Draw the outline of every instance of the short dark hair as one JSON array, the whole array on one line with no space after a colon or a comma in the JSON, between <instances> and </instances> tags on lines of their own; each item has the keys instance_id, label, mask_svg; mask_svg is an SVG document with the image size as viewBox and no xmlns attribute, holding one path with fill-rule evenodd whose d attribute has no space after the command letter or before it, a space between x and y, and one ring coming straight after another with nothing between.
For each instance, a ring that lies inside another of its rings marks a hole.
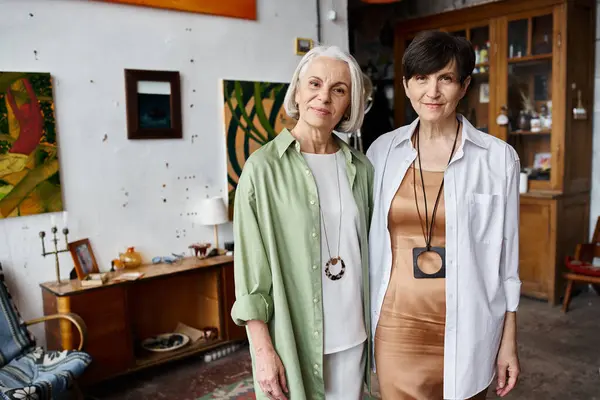
<instances>
[{"instance_id":1,"label":"short dark hair","mask_svg":"<svg viewBox=\"0 0 600 400\"><path fill-rule=\"evenodd\" d=\"M447 32L435 31L424 31L416 36L405 51L402 61L403 75L407 81L415 75L428 75L439 71L446 67L450 62L454 61L459 75L461 85L471 74L475 67L475 53L472 45L466 38L455 36Z\"/></svg>"}]
</instances>

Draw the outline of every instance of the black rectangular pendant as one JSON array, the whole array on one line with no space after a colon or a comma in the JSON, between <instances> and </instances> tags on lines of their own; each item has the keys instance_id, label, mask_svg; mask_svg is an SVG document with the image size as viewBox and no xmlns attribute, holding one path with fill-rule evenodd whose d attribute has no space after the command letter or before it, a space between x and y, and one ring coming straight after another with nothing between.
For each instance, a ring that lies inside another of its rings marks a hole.
<instances>
[{"instance_id":1,"label":"black rectangular pendant","mask_svg":"<svg viewBox=\"0 0 600 400\"><path fill-rule=\"evenodd\" d=\"M445 278L446 267L445 262L445 247L431 247L429 250L425 247L420 247L418 248L413 248L413 265L414 277L418 279L424 279ZM423 253L429 251L431 251L436 253L441 257L442 263L440 270L433 274L428 274L422 271L419 267L417 261L419 256Z\"/></svg>"}]
</instances>

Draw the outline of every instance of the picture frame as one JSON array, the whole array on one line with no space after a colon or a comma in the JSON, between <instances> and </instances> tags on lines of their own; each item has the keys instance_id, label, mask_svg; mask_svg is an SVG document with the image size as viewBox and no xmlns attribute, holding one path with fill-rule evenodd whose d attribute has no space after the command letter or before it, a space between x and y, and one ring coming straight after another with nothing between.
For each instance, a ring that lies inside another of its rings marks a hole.
<instances>
[{"instance_id":1,"label":"picture frame","mask_svg":"<svg viewBox=\"0 0 600 400\"><path fill-rule=\"evenodd\" d=\"M549 170L551 167L551 153L549 152L541 152L539 153L535 153L534 158L534 162L533 167L534 169L545 170Z\"/></svg>"},{"instance_id":2,"label":"picture frame","mask_svg":"<svg viewBox=\"0 0 600 400\"><path fill-rule=\"evenodd\" d=\"M99 272L98 266L88 238L68 243L68 248L74 262L77 276L79 280L84 280L88 275L100 273Z\"/></svg>"},{"instance_id":3,"label":"picture frame","mask_svg":"<svg viewBox=\"0 0 600 400\"><path fill-rule=\"evenodd\" d=\"M139 139L182 139L182 121L180 75L178 71L160 71L125 69L126 108L128 139L132 140Z\"/></svg>"},{"instance_id":4,"label":"picture frame","mask_svg":"<svg viewBox=\"0 0 600 400\"><path fill-rule=\"evenodd\" d=\"M483 104L489 103L490 99L489 98L489 83L482 83L479 87L479 102Z\"/></svg>"},{"instance_id":5,"label":"picture frame","mask_svg":"<svg viewBox=\"0 0 600 400\"><path fill-rule=\"evenodd\" d=\"M95 0L108 3L119 3L137 6L150 7L158 9L162 9L221 16L251 20L257 20L257 0L204 0L200 1L196 0Z\"/></svg>"},{"instance_id":6,"label":"picture frame","mask_svg":"<svg viewBox=\"0 0 600 400\"><path fill-rule=\"evenodd\" d=\"M312 39L306 38L296 38L296 43L295 50L297 55L304 55L310 51L313 47L314 43Z\"/></svg>"}]
</instances>

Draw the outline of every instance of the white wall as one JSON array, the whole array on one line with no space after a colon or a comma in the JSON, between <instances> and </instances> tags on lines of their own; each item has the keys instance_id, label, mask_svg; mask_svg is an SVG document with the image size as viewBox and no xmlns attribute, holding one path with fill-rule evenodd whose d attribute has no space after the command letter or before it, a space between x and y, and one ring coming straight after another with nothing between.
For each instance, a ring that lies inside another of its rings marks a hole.
<instances>
[{"instance_id":1,"label":"white wall","mask_svg":"<svg viewBox=\"0 0 600 400\"><path fill-rule=\"evenodd\" d=\"M136 246L148 260L154 256L188 251L186 246L197 241L212 241L212 229L194 224L185 213L194 210L196 200L209 195L227 195L221 79L288 81L300 57L294 54L294 37L317 38L316 5L315 0L258 0L258 21L252 21L80 0L0 0L0 71L50 72L54 80L54 93L64 199L71 231L70 240L90 237L101 271L110 268L110 261L128 246ZM123 72L124 68L177 70L181 72L184 140L127 141ZM50 214L0 220L0 257L10 289L24 318L28 319L42 315L41 295L38 283L55 279L53 257L42 258L38 231L50 229ZM322 42L348 48L346 0L322 0ZM67 252L61 256L63 278L67 278L73 264ZM232 239L231 225L221 227L220 243ZM326 11L332 7L338 12L336 22L326 21ZM43 342L43 331L38 327L34 333ZM54 214L59 222L63 214Z\"/></svg>"}]
</instances>

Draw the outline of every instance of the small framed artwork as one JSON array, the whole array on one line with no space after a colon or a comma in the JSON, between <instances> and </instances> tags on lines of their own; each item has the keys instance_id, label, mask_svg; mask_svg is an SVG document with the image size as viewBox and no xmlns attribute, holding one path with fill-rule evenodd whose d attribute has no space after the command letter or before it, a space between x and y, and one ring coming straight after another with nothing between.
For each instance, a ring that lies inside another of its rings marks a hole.
<instances>
[{"instance_id":1,"label":"small framed artwork","mask_svg":"<svg viewBox=\"0 0 600 400\"><path fill-rule=\"evenodd\" d=\"M489 103L489 83L482 83L479 88L479 102L482 103Z\"/></svg>"},{"instance_id":2,"label":"small framed artwork","mask_svg":"<svg viewBox=\"0 0 600 400\"><path fill-rule=\"evenodd\" d=\"M180 88L180 76L178 71L154 71L125 69L125 76L126 102L127 117L128 139L182 139L181 97Z\"/></svg>"},{"instance_id":3,"label":"small framed artwork","mask_svg":"<svg viewBox=\"0 0 600 400\"><path fill-rule=\"evenodd\" d=\"M548 170L551 168L551 153L547 152L542 152L544 153L535 153L534 158L534 163L533 168L535 169Z\"/></svg>"},{"instance_id":4,"label":"small framed artwork","mask_svg":"<svg viewBox=\"0 0 600 400\"><path fill-rule=\"evenodd\" d=\"M299 55L303 55L309 52L313 47L313 41L312 39L304 38L296 38L296 54Z\"/></svg>"},{"instance_id":5,"label":"small framed artwork","mask_svg":"<svg viewBox=\"0 0 600 400\"><path fill-rule=\"evenodd\" d=\"M98 266L88 238L69 243L68 247L74 262L78 279L81 280L85 279L89 274L99 273Z\"/></svg>"}]
</instances>

